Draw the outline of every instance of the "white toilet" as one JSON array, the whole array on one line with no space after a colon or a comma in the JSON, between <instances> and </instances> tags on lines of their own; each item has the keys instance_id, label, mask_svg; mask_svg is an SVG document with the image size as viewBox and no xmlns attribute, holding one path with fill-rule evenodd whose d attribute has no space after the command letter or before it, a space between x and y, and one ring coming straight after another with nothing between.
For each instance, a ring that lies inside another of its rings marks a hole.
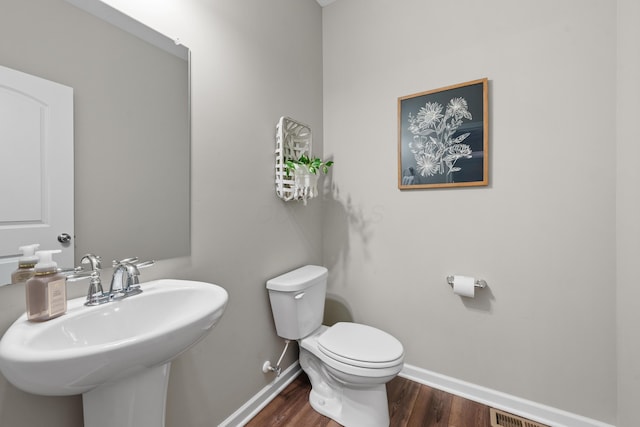
<instances>
[{"instance_id":1,"label":"white toilet","mask_svg":"<svg viewBox=\"0 0 640 427\"><path fill-rule=\"evenodd\" d=\"M312 387L309 399L312 407L318 412L347 427L389 427L388 403L385 384L396 376L403 367L404 352L402 344L390 334L366 325L343 322L330 327L322 325L327 281L327 269L320 266L308 265L272 279L267 284L277 334L285 339L298 341L300 350L299 363L309 377Z\"/></svg>"}]
</instances>

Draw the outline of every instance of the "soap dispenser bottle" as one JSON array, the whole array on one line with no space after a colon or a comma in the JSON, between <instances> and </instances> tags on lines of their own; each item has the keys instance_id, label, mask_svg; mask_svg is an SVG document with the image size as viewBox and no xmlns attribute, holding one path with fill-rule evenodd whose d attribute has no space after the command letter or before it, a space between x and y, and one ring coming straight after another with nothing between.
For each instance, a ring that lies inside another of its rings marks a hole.
<instances>
[{"instance_id":1,"label":"soap dispenser bottle","mask_svg":"<svg viewBox=\"0 0 640 427\"><path fill-rule=\"evenodd\" d=\"M22 282L25 282L35 274L35 266L38 261L38 257L35 255L35 251L39 248L40 244L32 244L19 247L19 249L22 253L22 257L18 261L18 268L11 274L11 283L14 284Z\"/></svg>"},{"instance_id":2,"label":"soap dispenser bottle","mask_svg":"<svg viewBox=\"0 0 640 427\"><path fill-rule=\"evenodd\" d=\"M60 253L62 250L51 250L47 251L37 251L36 254L39 260L35 267L35 275L26 282L26 294L27 316L30 321L45 321L59 316L65 313L67 308L66 287L66 276L58 272L57 265L52 259L53 253Z\"/></svg>"}]
</instances>

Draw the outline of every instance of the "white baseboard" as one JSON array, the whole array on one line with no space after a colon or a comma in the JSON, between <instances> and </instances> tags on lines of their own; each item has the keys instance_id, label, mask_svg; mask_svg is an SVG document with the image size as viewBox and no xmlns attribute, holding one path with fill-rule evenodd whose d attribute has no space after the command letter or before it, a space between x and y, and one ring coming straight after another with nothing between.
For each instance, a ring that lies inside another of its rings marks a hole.
<instances>
[{"instance_id":1,"label":"white baseboard","mask_svg":"<svg viewBox=\"0 0 640 427\"><path fill-rule=\"evenodd\" d=\"M284 389L288 385L302 372L298 361L296 361L282 372L280 376L276 377L273 381L262 389L241 407L221 423L217 427L240 427L246 424Z\"/></svg>"},{"instance_id":2,"label":"white baseboard","mask_svg":"<svg viewBox=\"0 0 640 427\"><path fill-rule=\"evenodd\" d=\"M554 427L616 427L609 424L514 396L430 371L407 364L405 364L399 376L461 397L535 421ZM235 412L221 423L217 427L240 427L245 425L302 372L299 363L296 361Z\"/></svg>"},{"instance_id":3,"label":"white baseboard","mask_svg":"<svg viewBox=\"0 0 640 427\"><path fill-rule=\"evenodd\" d=\"M399 375L410 380L498 409L535 421L554 427L615 427L608 424L555 408L524 399L433 372L406 364Z\"/></svg>"}]
</instances>

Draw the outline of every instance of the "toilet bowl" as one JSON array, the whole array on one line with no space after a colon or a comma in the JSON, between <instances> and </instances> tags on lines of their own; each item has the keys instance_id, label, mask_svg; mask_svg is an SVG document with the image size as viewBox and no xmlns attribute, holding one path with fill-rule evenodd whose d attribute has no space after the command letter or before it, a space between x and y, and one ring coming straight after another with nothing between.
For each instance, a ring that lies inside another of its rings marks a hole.
<instances>
[{"instance_id":1,"label":"toilet bowl","mask_svg":"<svg viewBox=\"0 0 640 427\"><path fill-rule=\"evenodd\" d=\"M388 404L385 384L396 376L403 367L403 351L401 343L390 335L371 327L355 323L339 323L331 327L322 326L310 336L299 341L301 367L309 377L312 387L309 400L312 407L318 412L348 427L385 427L389 425Z\"/></svg>"},{"instance_id":2,"label":"toilet bowl","mask_svg":"<svg viewBox=\"0 0 640 427\"><path fill-rule=\"evenodd\" d=\"M312 387L309 400L313 409L347 427L389 427L388 403L385 384L396 376L403 368L404 352L402 344L391 335L373 327L357 323L341 322L329 327L321 324L325 298L327 272L326 268L317 266L305 266L268 281L267 285L278 335L286 339L298 340L300 352L299 359L301 367L308 376Z\"/></svg>"}]
</instances>

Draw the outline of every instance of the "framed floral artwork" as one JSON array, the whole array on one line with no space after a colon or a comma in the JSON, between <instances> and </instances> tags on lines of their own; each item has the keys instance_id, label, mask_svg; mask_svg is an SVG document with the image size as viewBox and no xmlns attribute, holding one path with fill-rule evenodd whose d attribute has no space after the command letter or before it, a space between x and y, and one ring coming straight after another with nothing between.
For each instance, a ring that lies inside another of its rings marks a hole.
<instances>
[{"instance_id":1,"label":"framed floral artwork","mask_svg":"<svg viewBox=\"0 0 640 427\"><path fill-rule=\"evenodd\" d=\"M447 187L484 186L488 185L488 79L485 78L398 98L398 186L400 190L413 189Z\"/></svg>"}]
</instances>

